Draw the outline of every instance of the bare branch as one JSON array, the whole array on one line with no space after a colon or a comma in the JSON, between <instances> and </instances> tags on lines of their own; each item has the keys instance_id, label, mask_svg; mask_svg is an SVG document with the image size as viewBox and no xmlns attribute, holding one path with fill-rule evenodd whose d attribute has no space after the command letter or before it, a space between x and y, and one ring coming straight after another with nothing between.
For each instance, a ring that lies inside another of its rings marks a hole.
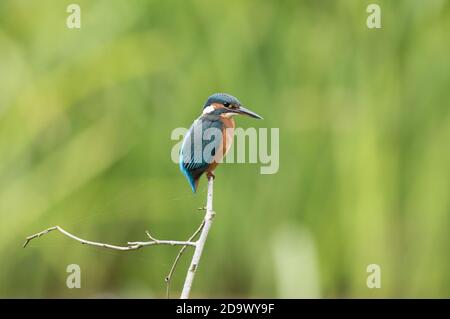
<instances>
[{"instance_id":1,"label":"bare branch","mask_svg":"<svg viewBox=\"0 0 450 319\"><path fill-rule=\"evenodd\" d=\"M152 240L154 241L140 242L130 242L126 243L130 246L132 246L137 245L142 247L146 246L159 245L181 246L196 246L195 242L188 241L184 241L164 240Z\"/></svg>"},{"instance_id":2,"label":"bare branch","mask_svg":"<svg viewBox=\"0 0 450 319\"><path fill-rule=\"evenodd\" d=\"M86 240L78 237L68 232L59 226L55 226L47 229L31 236L27 237L25 242L23 246L25 248L31 240L42 236L52 231L57 230L66 236L79 242L83 244L88 245L105 248L116 250L124 251L135 250L145 246L158 245L169 245L173 246L177 245L186 246L196 246L196 242L186 241L160 240L153 238L152 241L142 242L128 242L126 246L119 246Z\"/></svg>"},{"instance_id":3,"label":"bare branch","mask_svg":"<svg viewBox=\"0 0 450 319\"><path fill-rule=\"evenodd\" d=\"M180 250L177 255L168 274L165 278L166 286L166 293L168 300L170 296L170 294L169 296L171 280L176 267L185 249L186 249L187 245L184 245ZM204 224L204 220L202 220L202 222L199 227L194 233L188 240L190 242L195 239L195 238L203 228Z\"/></svg>"},{"instance_id":4,"label":"bare branch","mask_svg":"<svg viewBox=\"0 0 450 319\"><path fill-rule=\"evenodd\" d=\"M147 230L146 233L150 241L127 242L127 246L120 246L91 241L80 238L68 232L59 226L54 226L28 237L23 245L24 249L28 245L31 240L38 238L51 232L56 230L68 237L83 244L93 246L123 251L127 251L136 250L145 246L161 245L182 246L176 257L168 274L165 279L167 284L167 296L169 296L169 289L172 276L179 261L187 246L193 246L195 249L186 277L182 293L180 298L185 299L189 297L190 292L195 275L212 222L213 218L215 214L212 208L213 200L213 175L208 175L208 182L207 203L206 207L198 210L206 210L205 216L199 227L187 241L161 240L155 238ZM199 234L200 234L198 241L193 241Z\"/></svg>"},{"instance_id":5,"label":"bare branch","mask_svg":"<svg viewBox=\"0 0 450 319\"><path fill-rule=\"evenodd\" d=\"M189 267L180 299L188 299L196 272L210 228L215 214L213 210L213 182L214 178L213 175L208 175L208 186L207 199L206 212L204 220L204 224L199 238L196 243L194 254L191 263Z\"/></svg>"}]
</instances>

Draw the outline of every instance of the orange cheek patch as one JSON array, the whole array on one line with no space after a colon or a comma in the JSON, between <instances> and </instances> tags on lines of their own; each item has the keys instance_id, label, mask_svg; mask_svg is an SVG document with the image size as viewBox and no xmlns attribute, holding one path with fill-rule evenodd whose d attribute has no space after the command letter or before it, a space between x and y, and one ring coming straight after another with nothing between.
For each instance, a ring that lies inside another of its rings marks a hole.
<instances>
[{"instance_id":1,"label":"orange cheek patch","mask_svg":"<svg viewBox=\"0 0 450 319\"><path fill-rule=\"evenodd\" d=\"M221 104L219 103L213 103L211 105L216 109L220 109L225 107Z\"/></svg>"},{"instance_id":2,"label":"orange cheek patch","mask_svg":"<svg viewBox=\"0 0 450 319\"><path fill-rule=\"evenodd\" d=\"M204 114L208 114L212 113L215 110L222 108L224 108L224 106L222 104L218 103L212 103L212 104L204 108L203 113Z\"/></svg>"}]
</instances>

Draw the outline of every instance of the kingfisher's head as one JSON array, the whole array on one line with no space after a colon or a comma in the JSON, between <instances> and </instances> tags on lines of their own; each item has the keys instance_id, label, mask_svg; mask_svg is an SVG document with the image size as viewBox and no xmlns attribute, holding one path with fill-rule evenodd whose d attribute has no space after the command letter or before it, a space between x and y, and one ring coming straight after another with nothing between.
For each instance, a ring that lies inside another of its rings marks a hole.
<instances>
[{"instance_id":1,"label":"kingfisher's head","mask_svg":"<svg viewBox=\"0 0 450 319\"><path fill-rule=\"evenodd\" d=\"M242 106L239 100L235 97L225 93L217 93L208 97L208 98L204 105L203 110L203 114L221 115L227 117L231 117L237 114L244 115L259 119L262 119L262 117L255 113Z\"/></svg>"}]
</instances>

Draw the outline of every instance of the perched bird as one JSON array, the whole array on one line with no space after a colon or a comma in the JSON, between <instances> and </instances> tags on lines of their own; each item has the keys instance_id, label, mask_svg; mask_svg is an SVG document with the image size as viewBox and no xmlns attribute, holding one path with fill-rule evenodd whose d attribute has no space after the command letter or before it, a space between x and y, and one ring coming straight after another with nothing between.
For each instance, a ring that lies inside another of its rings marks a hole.
<instances>
[{"instance_id":1,"label":"perched bird","mask_svg":"<svg viewBox=\"0 0 450 319\"><path fill-rule=\"evenodd\" d=\"M231 147L233 140L235 124L233 116L237 114L244 115L259 119L263 119L259 115L243 107L238 99L228 94L222 93L217 93L208 97L206 102L203 107L203 111L200 117L195 120L183 140L181 148L179 165L181 170L188 180L194 194L197 189L199 180L202 174L206 172L208 177L214 177L214 170Z\"/></svg>"}]
</instances>

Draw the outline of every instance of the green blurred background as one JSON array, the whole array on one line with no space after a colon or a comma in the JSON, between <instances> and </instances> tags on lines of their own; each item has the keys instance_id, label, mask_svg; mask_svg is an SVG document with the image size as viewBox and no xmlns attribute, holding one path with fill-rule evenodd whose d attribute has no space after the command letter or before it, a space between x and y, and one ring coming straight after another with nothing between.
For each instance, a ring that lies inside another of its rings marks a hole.
<instances>
[{"instance_id":1,"label":"green blurred background","mask_svg":"<svg viewBox=\"0 0 450 319\"><path fill-rule=\"evenodd\" d=\"M0 5L0 297L165 297L164 278L178 250L174 247L161 246L125 253L83 246L55 232L33 242L24 250L21 246L26 236L53 225L60 225L83 238L116 244L145 239L146 228L159 238L186 240L203 218L196 210L205 202L205 180L196 195L192 194L184 177L170 158L172 129L191 125L209 94L222 91L230 93L264 117L264 121L238 118L238 126L280 128L280 170L275 175L260 175L260 164L225 164L218 168L215 189L216 218L206 245L191 296L200 297L450 297L450 184L450 45L450 0L360 1L264 1L40 0L1 0ZM382 29L366 28L366 6L373 1L382 7ZM81 6L81 30L66 28L66 6L74 2ZM67 264L78 263L82 271L82 289L66 288ZM373 263L381 266L381 289L368 289L366 266ZM185 255L172 283L172 297L179 296L190 256Z\"/></svg>"}]
</instances>

